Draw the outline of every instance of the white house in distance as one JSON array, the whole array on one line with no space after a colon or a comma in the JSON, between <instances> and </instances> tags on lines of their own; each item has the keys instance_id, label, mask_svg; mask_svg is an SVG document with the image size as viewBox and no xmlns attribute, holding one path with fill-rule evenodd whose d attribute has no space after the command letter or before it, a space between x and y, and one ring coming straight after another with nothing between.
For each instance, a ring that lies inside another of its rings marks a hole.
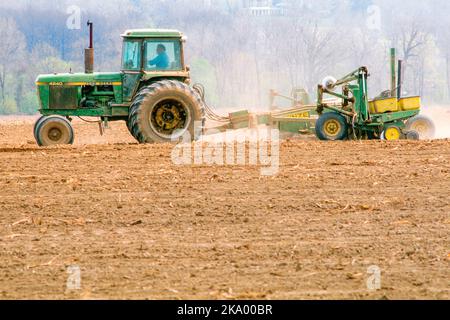
<instances>
[{"instance_id":1,"label":"white house in distance","mask_svg":"<svg viewBox=\"0 0 450 320\"><path fill-rule=\"evenodd\" d=\"M242 10L247 11L250 15L257 16L263 16L282 15L284 12L284 5L283 0L204 0L203 3L207 6L217 6L229 9L238 10Z\"/></svg>"},{"instance_id":2,"label":"white house in distance","mask_svg":"<svg viewBox=\"0 0 450 320\"><path fill-rule=\"evenodd\" d=\"M264 16L283 15L283 1L279 0L243 0L243 7L248 10L251 15L256 16Z\"/></svg>"}]
</instances>

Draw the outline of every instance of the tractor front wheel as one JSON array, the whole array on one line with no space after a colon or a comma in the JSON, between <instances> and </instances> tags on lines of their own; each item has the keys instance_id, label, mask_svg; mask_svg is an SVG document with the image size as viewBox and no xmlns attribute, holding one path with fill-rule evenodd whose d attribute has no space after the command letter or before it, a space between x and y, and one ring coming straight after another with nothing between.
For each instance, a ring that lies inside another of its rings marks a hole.
<instances>
[{"instance_id":1,"label":"tractor front wheel","mask_svg":"<svg viewBox=\"0 0 450 320\"><path fill-rule=\"evenodd\" d=\"M70 122L66 118L58 116L47 116L49 117L44 117L38 120L36 124L35 134L38 145L44 147L58 145L68 145L73 144L74 140L74 134L72 126Z\"/></svg>"},{"instance_id":2,"label":"tractor front wheel","mask_svg":"<svg viewBox=\"0 0 450 320\"><path fill-rule=\"evenodd\" d=\"M316 124L316 135L320 140L327 141L333 141L344 140L348 137L349 127L346 118L340 114L333 112L329 112L321 115Z\"/></svg>"},{"instance_id":3,"label":"tractor front wheel","mask_svg":"<svg viewBox=\"0 0 450 320\"><path fill-rule=\"evenodd\" d=\"M37 129L41 121L45 118L47 117L45 116L41 116L35 123L34 125L33 132L35 138L37 141Z\"/></svg>"},{"instance_id":4,"label":"tractor front wheel","mask_svg":"<svg viewBox=\"0 0 450 320\"><path fill-rule=\"evenodd\" d=\"M203 102L199 94L187 85L179 81L169 80L164 80L152 84L141 89L133 100L130 110L128 125L129 130L139 143L156 143L173 142L183 136L186 132L190 133L192 139L196 139L196 133L201 133L205 120L205 112ZM201 126L200 130L196 130L195 126L197 123Z\"/></svg>"}]
</instances>

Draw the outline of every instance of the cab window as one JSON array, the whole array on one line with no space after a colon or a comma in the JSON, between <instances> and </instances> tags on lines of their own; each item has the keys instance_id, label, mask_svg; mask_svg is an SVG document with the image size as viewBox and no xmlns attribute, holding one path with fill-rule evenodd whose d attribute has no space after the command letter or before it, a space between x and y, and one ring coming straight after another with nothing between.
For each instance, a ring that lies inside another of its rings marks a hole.
<instances>
[{"instance_id":1,"label":"cab window","mask_svg":"<svg viewBox=\"0 0 450 320\"><path fill-rule=\"evenodd\" d=\"M150 40L145 42L145 71L174 71L182 69L181 56L181 45L179 40Z\"/></svg>"},{"instance_id":2,"label":"cab window","mask_svg":"<svg viewBox=\"0 0 450 320\"><path fill-rule=\"evenodd\" d=\"M141 61L141 57L140 42L138 41L125 41L124 44L123 51L123 55L122 66L123 70L127 70L136 71L140 70Z\"/></svg>"}]
</instances>

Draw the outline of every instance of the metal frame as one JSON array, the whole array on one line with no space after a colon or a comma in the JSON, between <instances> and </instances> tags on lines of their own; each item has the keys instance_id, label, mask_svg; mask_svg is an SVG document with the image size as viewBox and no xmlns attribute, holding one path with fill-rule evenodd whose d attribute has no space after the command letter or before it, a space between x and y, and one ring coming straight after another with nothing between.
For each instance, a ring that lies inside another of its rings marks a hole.
<instances>
[{"instance_id":1,"label":"metal frame","mask_svg":"<svg viewBox=\"0 0 450 320\"><path fill-rule=\"evenodd\" d=\"M368 90L367 81L369 75L366 67L361 67L337 81L332 88L326 88L322 85L318 85L318 90L317 111L320 115L325 112L335 112L346 116L354 131L365 132L376 132L379 136L383 130L389 126L395 125L402 129L405 127L404 121L419 114L420 110L401 111L378 114L371 114L369 111ZM324 95L326 94L336 97L342 100L342 105L339 107L331 106L324 102ZM342 94L334 92L333 89L340 86L342 87ZM396 91L395 86L392 90Z\"/></svg>"}]
</instances>

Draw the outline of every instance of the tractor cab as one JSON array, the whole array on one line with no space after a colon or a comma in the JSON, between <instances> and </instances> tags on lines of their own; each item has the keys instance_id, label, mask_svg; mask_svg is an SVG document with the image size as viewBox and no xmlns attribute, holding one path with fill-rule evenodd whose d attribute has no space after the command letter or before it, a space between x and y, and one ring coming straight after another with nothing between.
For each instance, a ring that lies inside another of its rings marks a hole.
<instances>
[{"instance_id":1,"label":"tractor cab","mask_svg":"<svg viewBox=\"0 0 450 320\"><path fill-rule=\"evenodd\" d=\"M159 78L174 78L178 80L185 81L189 78L189 73L184 61L184 55L183 44L185 40L181 32L174 30L137 29L139 30L128 30L122 35L123 39L122 61L123 83L123 95L124 101L130 101L135 93L143 83L156 80Z\"/></svg>"}]
</instances>

